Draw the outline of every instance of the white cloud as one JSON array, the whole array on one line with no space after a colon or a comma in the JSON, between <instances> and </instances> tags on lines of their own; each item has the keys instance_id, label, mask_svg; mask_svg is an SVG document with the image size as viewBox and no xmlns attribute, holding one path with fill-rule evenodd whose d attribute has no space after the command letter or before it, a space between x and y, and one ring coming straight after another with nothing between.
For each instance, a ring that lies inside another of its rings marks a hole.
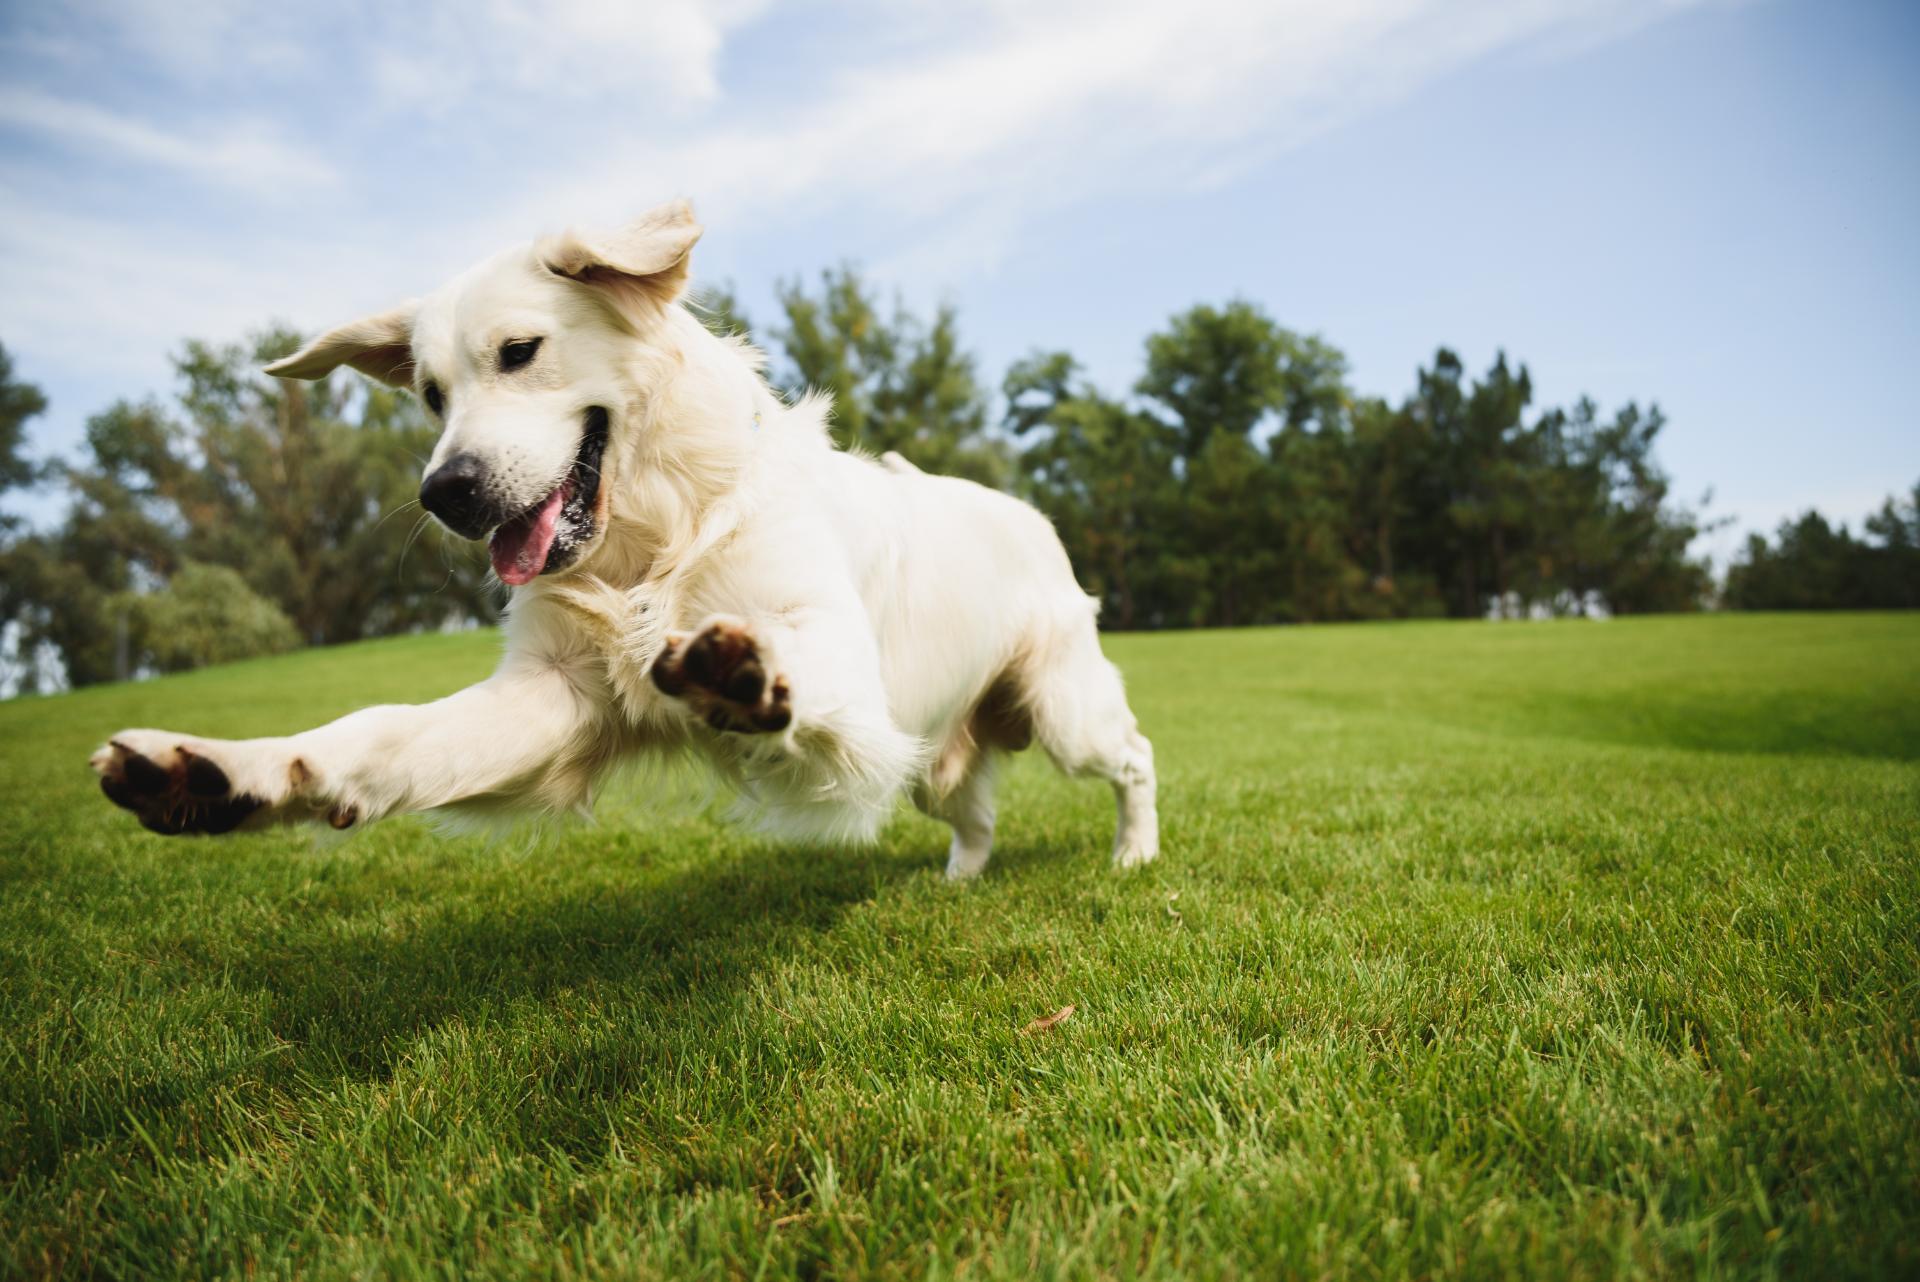
<instances>
[{"instance_id":1,"label":"white cloud","mask_svg":"<svg viewBox=\"0 0 1920 1282\"><path fill-rule=\"evenodd\" d=\"M244 0L197 0L192 4L180 4L172 0L70 0L61 6L31 14L42 28L52 28L62 36L77 36L69 50L75 56L91 56L102 39L109 40L176 76L203 77L247 60L248 48L260 39L259 19L266 6L250 5Z\"/></svg>"},{"instance_id":2,"label":"white cloud","mask_svg":"<svg viewBox=\"0 0 1920 1282\"><path fill-rule=\"evenodd\" d=\"M114 158L159 166L228 186L269 194L328 185L337 178L328 166L286 144L260 122L211 129L177 123L164 128L92 105L20 88L0 88L0 128L11 128L53 139L96 161L106 152Z\"/></svg>"},{"instance_id":3,"label":"white cloud","mask_svg":"<svg viewBox=\"0 0 1920 1282\"><path fill-rule=\"evenodd\" d=\"M141 114L19 86L0 92L0 122L54 142L68 154L51 165L0 151L0 305L22 351L153 364L181 334L230 335L273 315L314 326L429 286L463 259L556 225L619 219L669 194L693 195L710 222L752 231L824 214L873 211L899 233L865 252L899 282L926 285L997 263L1040 215L1075 209L1097 224L1104 206L1169 193L1214 190L1253 165L1496 52L1630 28L1691 0L1129 0L923 5L818 2L794 15L764 14L764 1L450 0L332 6L81 0L0 21L0 42L97 58L94 42L128 50L140 75L63 79L110 86L118 105L147 94ZM226 191L284 192L334 180L326 200L238 209L213 195L169 225L100 156L152 164ZM733 41L751 31L753 60L728 61ZM207 127L224 110L257 123ZM85 191L66 181L75 171L98 179Z\"/></svg>"},{"instance_id":4,"label":"white cloud","mask_svg":"<svg viewBox=\"0 0 1920 1282\"><path fill-rule=\"evenodd\" d=\"M0 233L0 313L7 317L9 345L31 352L38 361L66 369L95 369L109 375L162 372L169 352L186 336L235 337L278 311L262 295L262 246L249 246L228 254L177 240L131 220L106 220L38 209L18 191L0 187L0 209L6 209L4 233Z\"/></svg>"},{"instance_id":5,"label":"white cloud","mask_svg":"<svg viewBox=\"0 0 1920 1282\"><path fill-rule=\"evenodd\" d=\"M918 38L888 45L884 59L840 72L826 93L772 110L750 101L686 131L669 131L609 121L593 172L559 173L500 219L521 229L589 216L611 218L666 192L692 195L706 211L750 224L836 207L874 207L950 229L972 260L984 253L983 221L1012 236L1032 214L1099 199L1202 190L1228 180L1243 167L1398 99L1479 57L1596 27L1619 32L1692 0L1301 0L1243 4L1229 0L1102 0L1048 5L978 4L943 22L917 10ZM569 119L569 129L592 128L592 120Z\"/></svg>"},{"instance_id":6,"label":"white cloud","mask_svg":"<svg viewBox=\"0 0 1920 1282\"><path fill-rule=\"evenodd\" d=\"M1076 0L1038 5L992 0L950 5L819 4L790 18L794 59L837 59L822 72L773 81L785 94L768 95L753 71L721 82L727 41L762 17L766 0L434 0L321 8L215 0L184 17L160 0L78 0L82 15L175 77L251 77L252 89L304 81L303 94L281 93L287 135L324 133L305 153L327 152L352 186L370 186L385 154L403 146L424 156L434 185L469 192L474 223L515 236L558 222L619 217L659 195L689 194L707 211L750 224L855 203L930 224L965 224L962 238L979 251L978 213L1015 236L1027 216L1093 199L1199 190L1496 50L1617 34L1696 0ZM264 130L210 135L17 91L0 113L48 132L230 182L257 166L269 188L303 163ZM806 44L816 12L853 10L843 38Z\"/></svg>"},{"instance_id":7,"label":"white cloud","mask_svg":"<svg viewBox=\"0 0 1920 1282\"><path fill-rule=\"evenodd\" d=\"M617 101L643 100L675 109L710 102L720 96L717 62L727 33L756 14L758 3L703 4L696 0L652 0L648 4L615 0L487 0L479 5L458 0L430 0L407 11L390 11L372 45L371 79L376 92L393 108L421 107L441 114L500 94L532 94L573 100L610 96Z\"/></svg>"},{"instance_id":8,"label":"white cloud","mask_svg":"<svg viewBox=\"0 0 1920 1282\"><path fill-rule=\"evenodd\" d=\"M763 10L766 0L414 0L410 3L285 4L259 0L73 0L50 11L14 14L21 27L10 38L83 64L97 59L103 45L121 53L141 69L195 88L310 84L334 93L344 103L370 93L378 106L397 111L488 106L506 94L536 94L570 98L611 93L661 104L705 102L718 95L717 60L728 34Z\"/></svg>"}]
</instances>

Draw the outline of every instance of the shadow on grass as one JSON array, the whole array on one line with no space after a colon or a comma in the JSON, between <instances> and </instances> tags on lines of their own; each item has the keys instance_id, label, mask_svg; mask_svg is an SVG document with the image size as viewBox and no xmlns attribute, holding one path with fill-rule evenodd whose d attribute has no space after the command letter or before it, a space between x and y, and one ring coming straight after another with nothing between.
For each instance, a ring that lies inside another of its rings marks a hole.
<instances>
[{"instance_id":1,"label":"shadow on grass","mask_svg":"<svg viewBox=\"0 0 1920 1282\"><path fill-rule=\"evenodd\" d=\"M573 990L598 989L624 1000L683 1008L685 997L717 998L742 986L808 936L829 930L849 906L870 900L879 888L925 867L878 851L806 852L768 845L661 879L639 878L616 887L562 886L481 913L467 901L403 934L367 933L261 953L235 979L256 984L273 996L272 1026L279 1035L335 1059L344 1074L377 1077L390 1073L395 1059L422 1031L455 1018L472 1022Z\"/></svg>"},{"instance_id":2,"label":"shadow on grass","mask_svg":"<svg viewBox=\"0 0 1920 1282\"><path fill-rule=\"evenodd\" d=\"M150 1076L86 1098L29 1098L22 1167L50 1176L69 1153L103 1139L176 1136L195 1151L201 1123L222 1096L242 1104L256 1092L323 1095L331 1084L385 1080L435 1029L454 1023L528 1026L529 1009L577 993L604 996L609 1007L644 1011L644 1031L611 1047L551 1046L544 1078L562 1075L581 1088L616 1092L648 1068L646 1047L724 1037L739 994L759 975L885 886L927 869L926 858L874 849L814 853L769 845L663 877L638 876L612 885L539 885L517 896L514 869L495 870L481 892L461 896L429 919L397 930L372 915L319 919L310 927L209 949L176 978L182 987L222 987L266 997L266 1026L288 1045L284 1053L246 1055L237 1066Z\"/></svg>"}]
</instances>

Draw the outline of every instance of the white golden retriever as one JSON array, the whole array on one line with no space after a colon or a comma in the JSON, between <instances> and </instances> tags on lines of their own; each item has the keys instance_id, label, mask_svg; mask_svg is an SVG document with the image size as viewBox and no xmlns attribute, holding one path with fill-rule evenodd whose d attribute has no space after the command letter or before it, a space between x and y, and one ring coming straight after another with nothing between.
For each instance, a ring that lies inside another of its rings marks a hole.
<instances>
[{"instance_id":1,"label":"white golden retriever","mask_svg":"<svg viewBox=\"0 0 1920 1282\"><path fill-rule=\"evenodd\" d=\"M976 876L990 857L997 760L1036 739L1063 771L1107 779L1118 797L1117 867L1152 860L1158 846L1153 756L1098 641L1094 613L1049 522L1024 503L970 482L924 474L896 455L877 460L831 446L821 397L786 404L763 380L756 351L711 333L679 303L699 229L687 204L673 203L604 238L562 234L485 260L426 299L341 326L268 369L284 378L321 379L342 364L417 392L444 427L420 490L424 507L462 537L489 537L493 569L512 590L503 662L488 680L431 704L371 707L291 737L226 742L149 729L120 732L91 759L106 795L158 833L214 833L319 818L341 828L406 811L565 811L587 807L598 780L623 761L652 754L689 754L714 768L738 797L737 812L777 835L840 839L871 837L903 794L953 828L947 875Z\"/></svg>"}]
</instances>

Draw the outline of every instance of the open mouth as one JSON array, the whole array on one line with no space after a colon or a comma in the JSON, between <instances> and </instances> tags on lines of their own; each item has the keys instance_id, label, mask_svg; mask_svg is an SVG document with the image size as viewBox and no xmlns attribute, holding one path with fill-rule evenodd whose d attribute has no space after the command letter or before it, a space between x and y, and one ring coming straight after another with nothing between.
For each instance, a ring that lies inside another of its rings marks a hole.
<instances>
[{"instance_id":1,"label":"open mouth","mask_svg":"<svg viewBox=\"0 0 1920 1282\"><path fill-rule=\"evenodd\" d=\"M488 544L493 568L501 581L510 586L522 586L543 573L555 572L571 563L596 532L596 504L601 481L601 463L608 437L609 417L605 408L595 407L587 411L586 427L575 461L564 478L546 497L497 527Z\"/></svg>"}]
</instances>

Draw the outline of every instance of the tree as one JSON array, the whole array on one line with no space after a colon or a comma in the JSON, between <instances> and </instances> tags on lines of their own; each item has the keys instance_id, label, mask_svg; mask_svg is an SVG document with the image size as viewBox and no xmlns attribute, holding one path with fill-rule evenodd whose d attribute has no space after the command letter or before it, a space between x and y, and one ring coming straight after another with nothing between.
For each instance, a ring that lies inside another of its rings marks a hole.
<instances>
[{"instance_id":1,"label":"tree","mask_svg":"<svg viewBox=\"0 0 1920 1282\"><path fill-rule=\"evenodd\" d=\"M289 651L300 646L300 636L293 622L273 603L252 590L237 572L226 567L187 561L162 589L134 595L124 603L131 646L144 656L147 665L161 672L179 671L212 664Z\"/></svg>"},{"instance_id":2,"label":"tree","mask_svg":"<svg viewBox=\"0 0 1920 1282\"><path fill-rule=\"evenodd\" d=\"M29 421L46 411L47 401L38 387L15 379L12 356L0 343L0 499L12 490L28 488L38 483L44 474L44 468L30 460L25 453L26 427ZM15 528L17 519L0 510L0 532Z\"/></svg>"},{"instance_id":3,"label":"tree","mask_svg":"<svg viewBox=\"0 0 1920 1282\"><path fill-rule=\"evenodd\" d=\"M1348 397L1344 383L1347 366L1343 355L1317 337L1303 337L1278 325L1253 303L1236 299L1222 308L1200 305L1172 318L1167 329L1147 338L1145 370L1134 390L1160 406L1182 433L1182 457L1195 458L1215 431L1247 438L1268 415L1279 414L1284 430L1302 430L1336 421Z\"/></svg>"},{"instance_id":4,"label":"tree","mask_svg":"<svg viewBox=\"0 0 1920 1282\"><path fill-rule=\"evenodd\" d=\"M1367 611L1390 615L1442 613L1443 607L1431 576L1419 571L1419 558L1401 552L1405 526L1414 516L1413 482L1431 447L1425 425L1409 404L1397 408L1380 398L1367 398L1355 403L1350 418L1352 437L1349 453L1352 479L1350 543L1355 561L1369 573Z\"/></svg>"},{"instance_id":5,"label":"tree","mask_svg":"<svg viewBox=\"0 0 1920 1282\"><path fill-rule=\"evenodd\" d=\"M1169 626L1198 622L1171 584L1183 576L1166 538L1179 513L1173 466L1176 456L1176 435L1159 421L1105 397L1079 378L1079 365L1065 352L1031 354L1011 367L1003 383L1008 431L1027 445L1020 458L1023 494L1051 517L1085 585L1102 601L1106 618L1116 627Z\"/></svg>"},{"instance_id":6,"label":"tree","mask_svg":"<svg viewBox=\"0 0 1920 1282\"><path fill-rule=\"evenodd\" d=\"M1004 486L1012 472L1006 448L986 435L987 399L971 357L960 346L955 309L942 305L929 324L910 314L897 301L887 314L851 266L823 273L817 294L810 294L800 282L784 283L778 293L784 324L771 332L786 361L775 369L776 382L792 397L812 389L832 395L832 431L841 445L874 453L896 451L922 468Z\"/></svg>"},{"instance_id":7,"label":"tree","mask_svg":"<svg viewBox=\"0 0 1920 1282\"><path fill-rule=\"evenodd\" d=\"M1695 512L1670 502L1670 482L1653 460L1654 443L1666 423L1659 411L1630 404L1604 425L1592 401L1526 418L1532 383L1525 366L1511 367L1502 353L1482 379L1469 383L1457 355L1443 348L1418 376L1418 387L1403 410L1412 420L1399 439L1413 449L1397 519L1414 564L1444 592L1447 612L1458 617L1482 617L1490 610L1583 610L1597 599L1616 612L1697 609L1709 586L1705 566L1686 557L1701 524Z\"/></svg>"},{"instance_id":8,"label":"tree","mask_svg":"<svg viewBox=\"0 0 1920 1282\"><path fill-rule=\"evenodd\" d=\"M1643 411L1631 401L1587 444L1583 470L1599 476L1587 520L1599 529L1597 553L1590 553L1584 579L1615 614L1698 610L1711 584L1705 564L1688 558L1688 549L1701 530L1701 519L1690 509L1670 503L1671 481L1654 460L1654 446L1667 421L1656 404Z\"/></svg>"},{"instance_id":9,"label":"tree","mask_svg":"<svg viewBox=\"0 0 1920 1282\"><path fill-rule=\"evenodd\" d=\"M1363 520L1356 465L1360 455L1353 434L1340 424L1318 431L1282 430L1271 440L1273 517L1269 523L1281 572L1276 586L1278 599L1261 617L1286 621L1309 622L1376 616L1388 612L1386 602L1370 585L1370 579L1355 549Z\"/></svg>"},{"instance_id":10,"label":"tree","mask_svg":"<svg viewBox=\"0 0 1920 1282\"><path fill-rule=\"evenodd\" d=\"M1759 534L1750 536L1742 556L1730 567L1724 593L1725 604L1735 609L1908 609L1920 607L1920 483L1906 497L1890 497L1864 524L1865 538L1858 538L1813 510L1780 525L1773 544Z\"/></svg>"},{"instance_id":11,"label":"tree","mask_svg":"<svg viewBox=\"0 0 1920 1282\"><path fill-rule=\"evenodd\" d=\"M430 524L415 502L420 463L431 450L436 431L408 396L347 374L317 384L285 383L257 374L258 365L295 347L296 335L275 329L242 346L189 342L174 363L182 384L174 405L118 403L88 421L83 459L58 469L73 499L62 523L12 548L8 587L26 654L45 644L60 653L72 684L85 684L214 654L219 647L181 643L137 626L140 618L180 621L194 607L212 611L208 618L264 618L255 601L269 603L308 644L348 640L498 613L482 557ZM133 606L194 566L227 568L247 590L244 598L222 577L200 572L163 604ZM273 638L277 629L264 623L234 635Z\"/></svg>"},{"instance_id":12,"label":"tree","mask_svg":"<svg viewBox=\"0 0 1920 1282\"><path fill-rule=\"evenodd\" d=\"M37 686L40 667L34 644L25 635L21 620L35 598L40 575L38 556L30 542L18 537L22 522L14 515L0 509L0 691ZM31 488L40 482L47 470L29 458L26 451L26 424L46 411L48 401L37 386L16 379L11 354L0 344L0 501L12 491Z\"/></svg>"},{"instance_id":13,"label":"tree","mask_svg":"<svg viewBox=\"0 0 1920 1282\"><path fill-rule=\"evenodd\" d=\"M1347 503L1350 394L1344 355L1322 339L1286 330L1250 301L1235 300L1222 307L1198 306L1172 317L1166 329L1147 338L1144 372L1134 388L1176 441L1180 521L1167 533L1198 594L1172 615L1217 625L1347 616L1367 577L1350 557Z\"/></svg>"}]
</instances>

